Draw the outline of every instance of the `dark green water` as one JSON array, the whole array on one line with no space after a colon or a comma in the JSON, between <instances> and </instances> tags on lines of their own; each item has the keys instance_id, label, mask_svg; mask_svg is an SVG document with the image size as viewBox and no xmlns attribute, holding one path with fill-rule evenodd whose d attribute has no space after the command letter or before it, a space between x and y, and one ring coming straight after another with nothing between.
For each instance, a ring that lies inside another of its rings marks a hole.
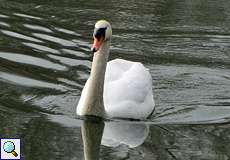
<instances>
[{"instance_id":1,"label":"dark green water","mask_svg":"<svg viewBox=\"0 0 230 160\"><path fill-rule=\"evenodd\" d=\"M94 145L87 154L97 154L100 146L100 159L107 160L152 160L156 159L163 160L167 159L196 160L230 160L230 20L230 0L224 0L215 1L209 0L164 0L128 1L124 0L90 1L65 0L61 1L53 0L0 0L0 137L12 138L22 138L23 144L22 151L25 160L42 160L46 159L75 160L84 160L83 139L87 139ZM149 68L153 78L154 97L156 102L155 112L147 122L131 122L125 121L100 123L84 122L77 117L75 113L76 105L85 82L89 75L92 58L91 47L94 24L98 19L106 19L112 23L114 37L113 35L110 59L119 58L135 61L139 61ZM97 144L104 129L101 145ZM82 135L81 131L88 134Z\"/></svg>"}]
</instances>

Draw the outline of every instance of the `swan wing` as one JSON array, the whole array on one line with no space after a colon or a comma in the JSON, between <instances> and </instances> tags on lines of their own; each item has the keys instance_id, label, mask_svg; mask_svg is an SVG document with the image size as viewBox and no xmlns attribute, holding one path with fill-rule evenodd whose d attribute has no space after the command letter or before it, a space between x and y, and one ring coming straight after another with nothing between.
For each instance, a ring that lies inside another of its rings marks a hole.
<instances>
[{"instance_id":1,"label":"swan wing","mask_svg":"<svg viewBox=\"0 0 230 160\"><path fill-rule=\"evenodd\" d=\"M107 63L106 74L105 72L104 93L104 98L105 110L109 117L132 118L138 119L145 118L153 111L154 107L154 103L152 91L152 80L151 76L149 72L141 63L137 62L133 62L125 60L120 59L116 59Z\"/></svg>"}]
</instances>

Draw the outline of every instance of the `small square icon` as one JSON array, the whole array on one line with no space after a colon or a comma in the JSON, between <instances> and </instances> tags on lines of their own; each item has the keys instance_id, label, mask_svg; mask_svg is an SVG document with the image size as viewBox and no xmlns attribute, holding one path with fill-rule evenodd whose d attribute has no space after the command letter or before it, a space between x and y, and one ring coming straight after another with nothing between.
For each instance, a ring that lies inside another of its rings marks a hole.
<instances>
[{"instance_id":1,"label":"small square icon","mask_svg":"<svg viewBox=\"0 0 230 160\"><path fill-rule=\"evenodd\" d=\"M21 158L20 151L20 139L1 139L1 153L0 160L17 160Z\"/></svg>"}]
</instances>

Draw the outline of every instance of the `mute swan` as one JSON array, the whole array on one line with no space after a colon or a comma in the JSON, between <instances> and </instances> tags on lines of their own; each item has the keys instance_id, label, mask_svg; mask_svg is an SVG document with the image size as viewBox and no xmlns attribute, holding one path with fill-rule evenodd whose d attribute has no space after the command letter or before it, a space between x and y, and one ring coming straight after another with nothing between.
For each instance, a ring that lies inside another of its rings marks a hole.
<instances>
[{"instance_id":1,"label":"mute swan","mask_svg":"<svg viewBox=\"0 0 230 160\"><path fill-rule=\"evenodd\" d=\"M147 117L151 114L154 109L154 102L152 90L152 80L151 76L149 72L141 63L128 61L127 60L117 59L108 62L109 50L112 34L112 29L110 23L104 20L99 20L95 25L94 34L93 32L94 42L92 48L94 54L90 76L85 85L82 92L77 108L77 114L81 116L90 115L102 117L119 118L125 118L142 119Z\"/></svg>"}]
</instances>

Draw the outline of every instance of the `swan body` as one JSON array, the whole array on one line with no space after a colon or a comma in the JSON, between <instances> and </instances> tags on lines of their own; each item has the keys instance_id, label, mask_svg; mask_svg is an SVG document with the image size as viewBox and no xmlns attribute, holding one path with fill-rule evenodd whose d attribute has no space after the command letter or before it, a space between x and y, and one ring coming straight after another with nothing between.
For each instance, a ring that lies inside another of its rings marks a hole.
<instances>
[{"instance_id":1,"label":"swan body","mask_svg":"<svg viewBox=\"0 0 230 160\"><path fill-rule=\"evenodd\" d=\"M108 62L106 71L105 76L104 93L103 97L104 97L105 110L108 116L111 117L134 118L146 118L153 111L154 103L152 91L152 79L150 74L146 68L142 64L138 62L133 62L125 60L120 59L116 59Z\"/></svg>"},{"instance_id":2,"label":"swan body","mask_svg":"<svg viewBox=\"0 0 230 160\"><path fill-rule=\"evenodd\" d=\"M92 67L91 74L84 87L77 107L77 114L82 116L83 115L92 115L104 117L129 118L138 119L142 119L147 117L151 114L154 109L154 102L152 90L152 79L150 74L148 70L139 62L134 62L121 59L117 59L110 61L107 63L109 52L110 39L105 38L100 47L92 50L95 50ZM110 24L106 21L100 21L96 23L95 28L104 28L104 26L110 27ZM107 31L106 31L104 36L108 38L110 36L106 35ZM93 44L97 47L98 44Z\"/></svg>"}]
</instances>

